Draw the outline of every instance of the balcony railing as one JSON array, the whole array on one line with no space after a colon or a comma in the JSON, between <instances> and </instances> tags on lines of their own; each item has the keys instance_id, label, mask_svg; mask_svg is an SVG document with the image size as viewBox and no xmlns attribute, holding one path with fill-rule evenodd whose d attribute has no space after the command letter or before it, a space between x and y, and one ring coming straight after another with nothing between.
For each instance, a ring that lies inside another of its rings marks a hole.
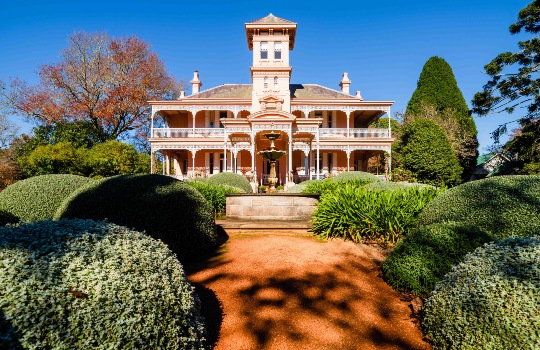
<instances>
[{"instance_id":1,"label":"balcony railing","mask_svg":"<svg viewBox=\"0 0 540 350\"><path fill-rule=\"evenodd\" d=\"M154 128L152 138L213 138L224 137L225 132L225 128ZM348 129L344 128L319 128L319 136L322 138L365 138L390 138L389 129L364 128L352 128Z\"/></svg>"},{"instance_id":2,"label":"balcony railing","mask_svg":"<svg viewBox=\"0 0 540 350\"><path fill-rule=\"evenodd\" d=\"M339 137L362 138L389 138L389 129L363 128L351 128L347 130L346 128L319 128L320 137L327 138Z\"/></svg>"},{"instance_id":3,"label":"balcony railing","mask_svg":"<svg viewBox=\"0 0 540 350\"><path fill-rule=\"evenodd\" d=\"M208 138L223 137L225 133L223 128L164 128L154 128L152 137L155 138Z\"/></svg>"}]
</instances>

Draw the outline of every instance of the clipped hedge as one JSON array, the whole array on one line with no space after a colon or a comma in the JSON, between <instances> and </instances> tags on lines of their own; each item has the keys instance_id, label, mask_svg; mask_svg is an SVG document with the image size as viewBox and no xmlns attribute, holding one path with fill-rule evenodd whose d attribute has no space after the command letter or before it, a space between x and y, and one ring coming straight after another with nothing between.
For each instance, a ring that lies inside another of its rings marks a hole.
<instances>
[{"instance_id":1,"label":"clipped hedge","mask_svg":"<svg viewBox=\"0 0 540 350\"><path fill-rule=\"evenodd\" d=\"M226 172L215 174L209 177L207 182L211 184L224 185L235 187L242 189L246 193L253 193L253 190L249 182L243 175L239 174Z\"/></svg>"},{"instance_id":2,"label":"clipped hedge","mask_svg":"<svg viewBox=\"0 0 540 350\"><path fill-rule=\"evenodd\" d=\"M117 224L145 231L153 237L163 241L182 259L194 258L211 251L216 247L217 238L212 207L197 190L171 177L160 175L122 175L114 177L103 179L83 187L70 195L61 205L55 215L55 219L68 218L75 218L101 220L107 219Z\"/></svg>"},{"instance_id":3,"label":"clipped hedge","mask_svg":"<svg viewBox=\"0 0 540 350\"><path fill-rule=\"evenodd\" d=\"M4 210L27 222L41 220L52 219L57 209L64 199L80 187L93 182L92 179L80 176L67 174L52 174L37 176L16 182L0 192L0 209Z\"/></svg>"},{"instance_id":4,"label":"clipped hedge","mask_svg":"<svg viewBox=\"0 0 540 350\"><path fill-rule=\"evenodd\" d=\"M428 225L434 223L450 221L460 222L466 225L474 226L488 233L495 239L501 239L516 236L529 236L531 232L540 231L540 176L503 176L470 182L447 190L426 206L420 215L418 221L418 225Z\"/></svg>"},{"instance_id":5,"label":"clipped hedge","mask_svg":"<svg viewBox=\"0 0 540 350\"><path fill-rule=\"evenodd\" d=\"M417 295L425 295L430 293L438 282L451 270L452 266L462 261L463 256L486 243L492 241L489 236L476 228L456 223L437 223L414 230L401 241L396 246L385 261L383 267L384 276L387 283L397 290L411 292Z\"/></svg>"},{"instance_id":6,"label":"clipped hedge","mask_svg":"<svg viewBox=\"0 0 540 350\"><path fill-rule=\"evenodd\" d=\"M203 320L198 311L199 300L192 287L187 280L181 265L166 245L141 233L109 223L86 220L63 220L59 221L45 221L0 228L0 325L0 349L24 348L34 349L202 349L205 332Z\"/></svg>"},{"instance_id":7,"label":"clipped hedge","mask_svg":"<svg viewBox=\"0 0 540 350\"><path fill-rule=\"evenodd\" d=\"M539 311L540 299L540 238L513 238L484 246L467 255L462 263L456 266L437 285L425 304L425 315L423 321L424 332L433 340L436 349L540 349L540 315Z\"/></svg>"},{"instance_id":8,"label":"clipped hedge","mask_svg":"<svg viewBox=\"0 0 540 350\"><path fill-rule=\"evenodd\" d=\"M432 187L421 188L417 187L412 187L404 189L386 190L369 190L350 181L337 187L332 192L327 192L321 197L314 215L312 230L315 234L323 238L341 237L357 242L365 240L387 243L394 243L411 229L415 224L420 210L438 194L439 190Z\"/></svg>"},{"instance_id":9,"label":"clipped hedge","mask_svg":"<svg viewBox=\"0 0 540 350\"><path fill-rule=\"evenodd\" d=\"M366 183L375 182L379 182L380 180L378 177L372 174L366 172L358 171L350 171L346 172L342 172L332 178L335 181L341 181L360 180Z\"/></svg>"},{"instance_id":10,"label":"clipped hedge","mask_svg":"<svg viewBox=\"0 0 540 350\"><path fill-rule=\"evenodd\" d=\"M365 188L369 189L378 190L383 190L404 189L410 187L429 187L432 185L418 183L404 182L394 182L378 181L380 182L375 182L369 183L365 185Z\"/></svg>"},{"instance_id":11,"label":"clipped hedge","mask_svg":"<svg viewBox=\"0 0 540 350\"><path fill-rule=\"evenodd\" d=\"M16 223L20 221L19 218L9 212L5 211L0 209L0 226L4 226L4 225L12 223Z\"/></svg>"},{"instance_id":12,"label":"clipped hedge","mask_svg":"<svg viewBox=\"0 0 540 350\"><path fill-rule=\"evenodd\" d=\"M219 185L197 181L187 181L186 184L194 188L202 194L204 198L208 201L213 208L215 214L218 215L226 213L226 194L232 194L243 193L243 190L239 189L239 188L226 185Z\"/></svg>"}]
</instances>

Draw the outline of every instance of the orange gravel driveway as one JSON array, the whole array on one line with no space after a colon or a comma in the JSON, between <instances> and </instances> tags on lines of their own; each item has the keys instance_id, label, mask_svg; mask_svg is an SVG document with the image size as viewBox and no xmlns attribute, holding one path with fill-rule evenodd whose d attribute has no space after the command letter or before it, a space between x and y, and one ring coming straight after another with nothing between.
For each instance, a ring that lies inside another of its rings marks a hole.
<instances>
[{"instance_id":1,"label":"orange gravel driveway","mask_svg":"<svg viewBox=\"0 0 540 350\"><path fill-rule=\"evenodd\" d=\"M340 240L322 241L306 235L231 235L218 254L204 262L185 264L189 280L195 285L202 302L202 311L207 321L210 341L216 350L274 349L430 349L412 318L407 302L400 300L400 295L387 285L380 276L380 265L384 258L383 252L377 248Z\"/></svg>"}]
</instances>

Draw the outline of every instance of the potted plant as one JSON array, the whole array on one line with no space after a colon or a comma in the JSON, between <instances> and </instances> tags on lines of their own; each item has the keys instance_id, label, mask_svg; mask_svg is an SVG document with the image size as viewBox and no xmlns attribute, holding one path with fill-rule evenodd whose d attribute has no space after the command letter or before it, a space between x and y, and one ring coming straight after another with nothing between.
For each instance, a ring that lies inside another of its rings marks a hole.
<instances>
[{"instance_id":1,"label":"potted plant","mask_svg":"<svg viewBox=\"0 0 540 350\"><path fill-rule=\"evenodd\" d=\"M278 192L284 192L284 186L280 185L281 186L277 186L276 189Z\"/></svg>"},{"instance_id":2,"label":"potted plant","mask_svg":"<svg viewBox=\"0 0 540 350\"><path fill-rule=\"evenodd\" d=\"M266 186L262 185L261 184L258 188L258 193L265 193L266 189Z\"/></svg>"}]
</instances>

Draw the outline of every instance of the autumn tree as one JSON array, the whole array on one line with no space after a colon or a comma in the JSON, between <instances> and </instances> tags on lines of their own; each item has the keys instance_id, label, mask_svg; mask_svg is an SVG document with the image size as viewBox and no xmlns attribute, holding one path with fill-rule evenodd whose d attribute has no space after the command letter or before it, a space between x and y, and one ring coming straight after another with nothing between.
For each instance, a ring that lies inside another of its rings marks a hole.
<instances>
[{"instance_id":1,"label":"autumn tree","mask_svg":"<svg viewBox=\"0 0 540 350\"><path fill-rule=\"evenodd\" d=\"M4 149L8 147L8 146L16 137L19 129L16 125L12 123L8 120L6 115L0 112L0 149Z\"/></svg>"},{"instance_id":2,"label":"autumn tree","mask_svg":"<svg viewBox=\"0 0 540 350\"><path fill-rule=\"evenodd\" d=\"M481 116L504 113L511 115L516 113L521 127L519 131L508 144L507 148L518 153L518 157L525 165L526 172L536 173L540 172L540 76L540 39L538 35L540 31L540 0L535 0L519 12L517 22L509 26L510 34L517 34L523 31L533 35L527 40L518 42L518 49L515 53L511 52L505 52L500 54L484 67L486 74L492 78L483 86L483 91L476 93L472 102L473 106L473 112ZM514 121L500 125L493 133L494 138L497 142L500 135L506 133L506 125Z\"/></svg>"},{"instance_id":3,"label":"autumn tree","mask_svg":"<svg viewBox=\"0 0 540 350\"><path fill-rule=\"evenodd\" d=\"M405 122L409 117L424 118L436 117L435 122L450 136L454 153L463 169L462 180L468 180L476 165L478 143L476 127L474 121L470 115L468 107L449 64L442 58L434 56L430 58L424 65L415 90L407 106L405 114ZM448 128L447 124L452 124L452 129Z\"/></svg>"},{"instance_id":4,"label":"autumn tree","mask_svg":"<svg viewBox=\"0 0 540 350\"><path fill-rule=\"evenodd\" d=\"M147 100L165 100L175 98L179 90L179 84L167 74L164 65L158 58L157 54L151 51L149 45L137 37L114 38L104 34L77 33L69 37L68 48L62 52L60 62L41 66L38 71L40 82L35 86L30 86L16 78L3 90L3 102L9 106L12 114L21 114L43 125L60 122L81 121L89 123L101 142L125 137L130 130L137 130L147 123L150 117L150 110Z\"/></svg>"}]
</instances>

